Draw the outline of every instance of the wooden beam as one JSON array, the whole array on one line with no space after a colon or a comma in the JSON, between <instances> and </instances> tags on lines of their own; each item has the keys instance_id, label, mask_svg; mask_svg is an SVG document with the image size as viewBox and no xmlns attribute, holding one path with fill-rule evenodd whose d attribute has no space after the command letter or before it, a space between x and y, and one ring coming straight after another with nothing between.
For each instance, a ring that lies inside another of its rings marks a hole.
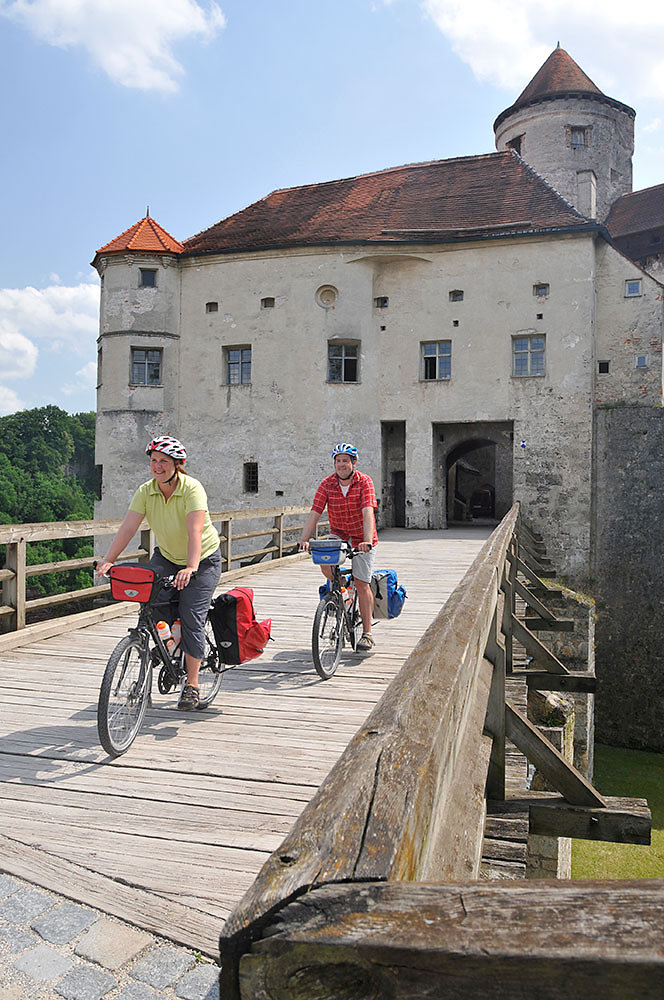
<instances>
[{"instance_id":1,"label":"wooden beam","mask_svg":"<svg viewBox=\"0 0 664 1000\"><path fill-rule=\"evenodd\" d=\"M556 621L555 615L541 602L538 597L533 594L532 590L525 586L525 584L516 577L514 584L515 590L518 595L522 597L526 604L542 618L551 621Z\"/></svg>"},{"instance_id":2,"label":"wooden beam","mask_svg":"<svg viewBox=\"0 0 664 1000\"><path fill-rule=\"evenodd\" d=\"M560 691L582 693L594 693L596 689L596 676L589 672L569 672L565 674L554 674L546 671L524 670L522 671L514 671L512 676L525 679L529 689L544 691Z\"/></svg>"},{"instance_id":3,"label":"wooden beam","mask_svg":"<svg viewBox=\"0 0 664 1000\"><path fill-rule=\"evenodd\" d=\"M562 662L515 616L513 623L513 635L526 649L538 665L552 673L565 674L569 672Z\"/></svg>"},{"instance_id":4,"label":"wooden beam","mask_svg":"<svg viewBox=\"0 0 664 1000\"><path fill-rule=\"evenodd\" d=\"M266 925L259 940L246 943L237 981L237 993L226 988L233 956L226 956L222 937L221 995L226 1000L264 998L275 1000L303 1000L315 997L343 1000L428 1000L432 997L469 1000L579 1000L659 1000L664 994L664 880L651 879L609 883L538 882L431 884L400 883L333 885L317 888L284 906Z\"/></svg>"},{"instance_id":5,"label":"wooden beam","mask_svg":"<svg viewBox=\"0 0 664 1000\"><path fill-rule=\"evenodd\" d=\"M544 776L571 804L587 806L604 807L606 802L581 773L568 762L539 731L531 722L510 703L506 701L506 734L528 760L536 766Z\"/></svg>"},{"instance_id":6,"label":"wooden beam","mask_svg":"<svg viewBox=\"0 0 664 1000\"><path fill-rule=\"evenodd\" d=\"M537 618L525 618L524 625L532 631L573 632L576 624L573 620L561 619L552 620Z\"/></svg>"},{"instance_id":7,"label":"wooden beam","mask_svg":"<svg viewBox=\"0 0 664 1000\"><path fill-rule=\"evenodd\" d=\"M510 801L529 807L530 823L530 833L546 836L649 845L651 841L651 814L646 800L638 798L606 797L604 807L572 805L557 793L541 792L528 792Z\"/></svg>"}]
</instances>

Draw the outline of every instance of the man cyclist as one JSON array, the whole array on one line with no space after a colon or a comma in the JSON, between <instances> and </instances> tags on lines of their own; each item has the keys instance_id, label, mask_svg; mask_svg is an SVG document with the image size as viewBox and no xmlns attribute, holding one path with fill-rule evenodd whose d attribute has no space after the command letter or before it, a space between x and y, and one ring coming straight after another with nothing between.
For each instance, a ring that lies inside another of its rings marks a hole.
<instances>
[{"instance_id":1,"label":"man cyclist","mask_svg":"<svg viewBox=\"0 0 664 1000\"><path fill-rule=\"evenodd\" d=\"M154 533L157 545L148 564L162 576L175 575L174 585L179 592L178 612L181 620L181 642L185 655L187 678L178 703L179 710L197 709L199 701L198 675L205 649L205 623L211 599L221 574L220 539L209 517L206 493L201 483L185 472L186 450L177 439L163 434L152 440L145 449L150 461L151 479L138 488L130 504L129 509L103 560L97 564L96 573L103 576L125 548L145 517Z\"/></svg>"},{"instance_id":2,"label":"man cyclist","mask_svg":"<svg viewBox=\"0 0 664 1000\"><path fill-rule=\"evenodd\" d=\"M358 471L356 467L358 456L357 448L343 441L333 448L334 473L321 482L315 495L311 512L302 530L299 542L299 550L309 550L309 540L314 533L320 517L327 505L331 536L349 542L360 551L353 559L353 572L363 626L363 634L356 647L359 652L370 652L375 644L372 634L373 595L370 587L374 560L374 547L378 541L375 520L375 510L377 506L374 484L369 476ZM333 571L329 566L321 565L321 570L328 580L332 579Z\"/></svg>"}]
</instances>

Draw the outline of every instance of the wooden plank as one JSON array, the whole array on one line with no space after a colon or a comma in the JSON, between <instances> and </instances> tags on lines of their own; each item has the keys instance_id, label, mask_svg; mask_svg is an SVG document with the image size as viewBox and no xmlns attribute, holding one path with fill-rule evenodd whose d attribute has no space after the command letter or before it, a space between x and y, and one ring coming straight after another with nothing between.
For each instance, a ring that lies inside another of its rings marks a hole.
<instances>
[{"instance_id":1,"label":"wooden plank","mask_svg":"<svg viewBox=\"0 0 664 1000\"><path fill-rule=\"evenodd\" d=\"M275 1000L298 997L377 998L421 1000L442 996L451 1000L531 1000L535 996L547 1000L599 1000L631 998L659 1000L664 993L664 879L608 883L461 883L454 885L365 883L319 887L282 908L257 941L250 943L236 983L227 984L227 958L222 950L221 995L227 1000L269 997Z\"/></svg>"},{"instance_id":2,"label":"wooden plank","mask_svg":"<svg viewBox=\"0 0 664 1000\"><path fill-rule=\"evenodd\" d=\"M584 693L594 693L596 689L596 676L589 672L577 672L569 671L565 674L553 674L546 671L529 670L514 671L513 676L524 679L529 689L545 691L562 691Z\"/></svg>"},{"instance_id":3,"label":"wooden plank","mask_svg":"<svg viewBox=\"0 0 664 1000\"><path fill-rule=\"evenodd\" d=\"M26 601L26 610L32 610L81 599L87 599L99 596L104 596L110 592L110 585L105 585L91 586L73 591L61 593L44 597L33 599Z\"/></svg>"},{"instance_id":4,"label":"wooden plank","mask_svg":"<svg viewBox=\"0 0 664 1000\"><path fill-rule=\"evenodd\" d=\"M581 773L568 762L524 715L507 701L506 706L506 731L509 738L540 771L549 782L562 793L569 803L583 806L604 807L606 802Z\"/></svg>"},{"instance_id":5,"label":"wooden plank","mask_svg":"<svg viewBox=\"0 0 664 1000\"><path fill-rule=\"evenodd\" d=\"M17 630L24 630L26 621L26 542L22 537L15 541L7 543L5 561L7 569L13 573L13 577L3 583L3 597L5 604L13 608L13 627Z\"/></svg>"},{"instance_id":6,"label":"wooden plank","mask_svg":"<svg viewBox=\"0 0 664 1000\"><path fill-rule=\"evenodd\" d=\"M561 674L566 674L570 672L559 659L546 647L541 642L518 618L514 617L513 624L513 633L516 640L522 644L538 665L552 673Z\"/></svg>"},{"instance_id":7,"label":"wooden plank","mask_svg":"<svg viewBox=\"0 0 664 1000\"><path fill-rule=\"evenodd\" d=\"M650 845L651 841L651 814L646 800L635 798L605 797L605 806L601 808L572 805L554 793L540 793L530 792L520 797L521 801L530 808L530 829L532 833L548 836Z\"/></svg>"}]
</instances>

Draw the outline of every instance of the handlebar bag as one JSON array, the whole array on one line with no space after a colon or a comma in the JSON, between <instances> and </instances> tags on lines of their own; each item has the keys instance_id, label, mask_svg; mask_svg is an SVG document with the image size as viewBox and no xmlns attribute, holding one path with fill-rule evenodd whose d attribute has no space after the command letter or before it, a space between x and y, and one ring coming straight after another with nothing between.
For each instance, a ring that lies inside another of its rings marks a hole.
<instances>
[{"instance_id":1,"label":"handlebar bag","mask_svg":"<svg viewBox=\"0 0 664 1000\"><path fill-rule=\"evenodd\" d=\"M324 564L333 565L342 563L345 561L347 550L347 544L337 539L312 539L309 543L309 549L312 559L315 564Z\"/></svg>"},{"instance_id":2,"label":"handlebar bag","mask_svg":"<svg viewBox=\"0 0 664 1000\"><path fill-rule=\"evenodd\" d=\"M213 601L208 614L211 623L221 660L228 665L236 665L260 656L270 639L271 623L270 618L261 622L256 621L253 603L253 589L239 587L220 595Z\"/></svg>"},{"instance_id":3,"label":"handlebar bag","mask_svg":"<svg viewBox=\"0 0 664 1000\"><path fill-rule=\"evenodd\" d=\"M112 599L118 601L127 601L145 603L150 600L157 580L157 575L155 570L139 564L122 564L109 567L109 574Z\"/></svg>"}]
</instances>

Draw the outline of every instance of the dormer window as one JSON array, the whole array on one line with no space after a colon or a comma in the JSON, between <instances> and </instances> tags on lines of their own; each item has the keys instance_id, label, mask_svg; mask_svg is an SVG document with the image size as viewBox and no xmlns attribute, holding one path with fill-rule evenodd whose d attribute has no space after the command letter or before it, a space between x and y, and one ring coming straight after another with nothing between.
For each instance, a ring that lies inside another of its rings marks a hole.
<instances>
[{"instance_id":1,"label":"dormer window","mask_svg":"<svg viewBox=\"0 0 664 1000\"><path fill-rule=\"evenodd\" d=\"M507 142L507 148L512 150L521 156L522 148L522 141L524 137L524 133L515 137Z\"/></svg>"}]
</instances>

